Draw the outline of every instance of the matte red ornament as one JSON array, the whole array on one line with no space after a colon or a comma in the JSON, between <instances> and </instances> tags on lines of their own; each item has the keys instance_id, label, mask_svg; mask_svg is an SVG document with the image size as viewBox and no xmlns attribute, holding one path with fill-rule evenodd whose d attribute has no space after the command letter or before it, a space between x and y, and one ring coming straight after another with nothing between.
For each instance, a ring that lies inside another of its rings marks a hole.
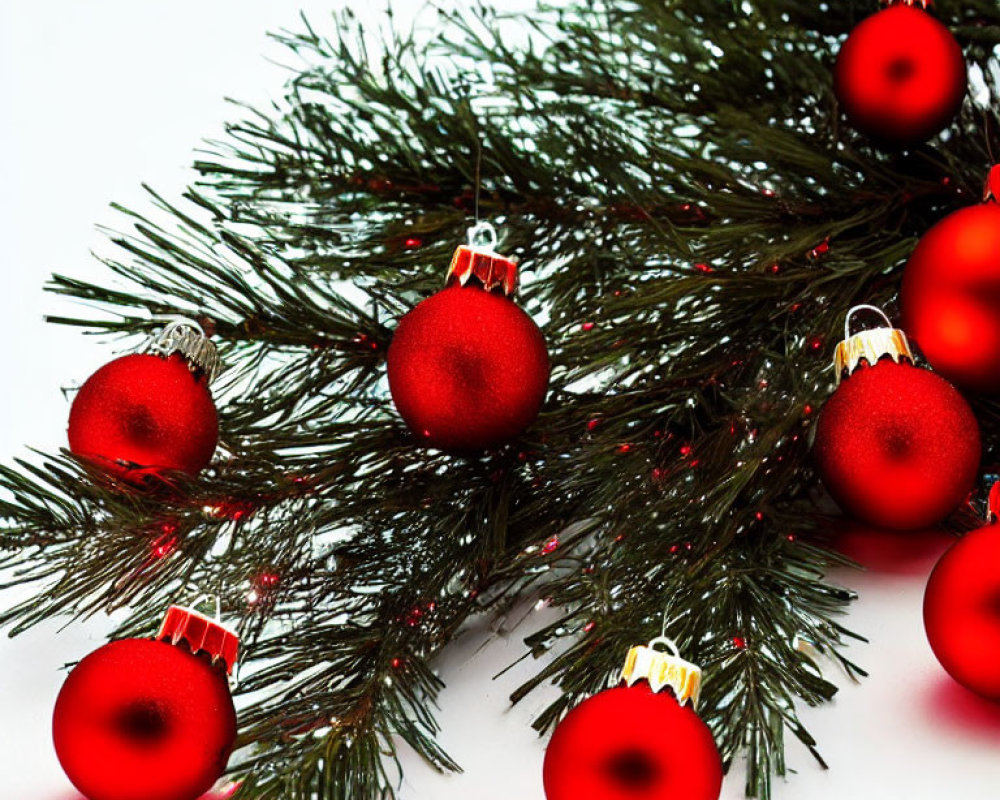
<instances>
[{"instance_id":1,"label":"matte red ornament","mask_svg":"<svg viewBox=\"0 0 1000 800\"><path fill-rule=\"evenodd\" d=\"M224 771L236 739L236 715L224 668L226 653L213 650L213 642L227 642L232 635L217 624L188 609L172 609L171 630L202 631L205 650L181 638L176 645L162 640L128 639L108 643L82 660L70 673L57 699L53 717L53 735L56 752L63 769L76 788L90 800L195 800L210 789ZM215 635L207 630L213 627L221 630Z\"/></svg>"},{"instance_id":2,"label":"matte red ornament","mask_svg":"<svg viewBox=\"0 0 1000 800\"><path fill-rule=\"evenodd\" d=\"M204 376L196 375L182 355L131 354L116 359L98 370L84 384L75 397L69 418L68 435L71 451L127 478L133 479L174 469L194 476L210 463L218 438L217 412Z\"/></svg>"},{"instance_id":3,"label":"matte red ornament","mask_svg":"<svg viewBox=\"0 0 1000 800\"><path fill-rule=\"evenodd\" d=\"M925 629L929 643L940 664L959 683L982 697L1000 702L1000 614L1000 526L994 522L965 535L946 551L932 572L925 591L923 610ZM996 491L990 502L996 516Z\"/></svg>"},{"instance_id":4,"label":"matte red ornament","mask_svg":"<svg viewBox=\"0 0 1000 800\"><path fill-rule=\"evenodd\" d=\"M917 7L910 1L895 3L865 19L849 35L839 53L834 72L834 91L849 120L858 130L884 143L902 145L926 140L947 126L961 108L967 85L966 65L961 49L948 29L925 10Z\"/></svg>"},{"instance_id":5,"label":"matte red ornament","mask_svg":"<svg viewBox=\"0 0 1000 800\"><path fill-rule=\"evenodd\" d=\"M644 647L631 650L620 686L600 692L574 708L557 727L546 750L543 772L544 790L548 800L718 800L724 771L712 734L693 708L701 670L677 659Z\"/></svg>"},{"instance_id":6,"label":"matte red ornament","mask_svg":"<svg viewBox=\"0 0 1000 800\"><path fill-rule=\"evenodd\" d=\"M904 326L934 368L961 388L989 394L1000 393L1000 221L1000 202L997 197L1000 186L1000 169L999 165L992 168L985 190L983 203L956 211L933 226L922 238L909 259L903 275L901 302Z\"/></svg>"},{"instance_id":7,"label":"matte red ornament","mask_svg":"<svg viewBox=\"0 0 1000 800\"><path fill-rule=\"evenodd\" d=\"M491 288L512 292L516 284L516 264L492 252L461 246L453 259L447 288L424 300L400 320L387 355L389 387L396 407L409 428L426 444L450 451L471 452L498 446L518 436L536 418L546 394L550 368L546 343L537 325L510 297Z\"/></svg>"},{"instance_id":8,"label":"matte red ornament","mask_svg":"<svg viewBox=\"0 0 1000 800\"><path fill-rule=\"evenodd\" d=\"M849 372L824 405L818 419L814 449L819 474L827 490L845 512L874 526L896 530L915 530L938 524L966 499L976 480L981 450L979 429L974 415L961 394L942 377L913 365L904 334L894 328L881 328L846 338L838 348L837 367Z\"/></svg>"}]
</instances>

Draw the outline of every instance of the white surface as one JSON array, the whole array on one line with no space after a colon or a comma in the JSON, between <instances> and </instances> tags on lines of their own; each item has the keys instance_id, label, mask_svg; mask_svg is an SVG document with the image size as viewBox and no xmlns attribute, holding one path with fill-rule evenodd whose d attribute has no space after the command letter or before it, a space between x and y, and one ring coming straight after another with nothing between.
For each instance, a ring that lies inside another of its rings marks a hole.
<instances>
[{"instance_id":1,"label":"white surface","mask_svg":"<svg viewBox=\"0 0 1000 800\"><path fill-rule=\"evenodd\" d=\"M313 20L322 20L331 3L308 0L280 3L255 0L140 2L133 0L45 1L0 3L0 233L3 285L0 300L0 332L7 343L6 388L0 401L0 455L7 463L29 444L49 449L62 445L68 407L59 387L84 378L109 357L109 350L74 332L43 325L41 315L60 306L40 286L53 269L82 277L101 274L87 250L103 241L93 226L116 221L106 205L112 200L142 207L141 181L149 182L170 198L190 179L185 169L199 140L217 133L230 112L222 96L258 101L277 94L284 74L261 55L280 55L263 32L297 25L296 7L303 7ZM775 800L934 799L951 796L974 800L996 797L1000 766L1000 710L954 687L937 668L924 639L919 610L924 578L938 544L904 570L844 576L863 594L848 623L875 643L855 648L854 657L873 674L860 687L848 686L832 706L802 713L833 769L823 773L799 747L790 748L789 765L800 773L776 787ZM405 753L402 800L542 800L540 775L543 747L527 723L544 704L544 692L510 711L506 697L534 665L526 663L496 682L491 678L521 653L520 631L483 642L483 636L471 633L441 659L440 669L449 686L441 698L442 743L467 769L463 775L442 778ZM68 800L75 797L56 764L49 739L49 712L62 679L61 666L98 646L108 623L100 620L62 630L48 624L14 641L0 638L0 795L5 800ZM723 789L726 800L743 796L738 768ZM0 595L2 606L18 599L10 592Z\"/></svg>"}]
</instances>

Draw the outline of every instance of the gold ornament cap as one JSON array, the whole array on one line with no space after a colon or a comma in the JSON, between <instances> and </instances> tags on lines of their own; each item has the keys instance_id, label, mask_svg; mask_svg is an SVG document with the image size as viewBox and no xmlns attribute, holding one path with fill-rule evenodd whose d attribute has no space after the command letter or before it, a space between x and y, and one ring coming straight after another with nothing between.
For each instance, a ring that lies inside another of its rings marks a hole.
<instances>
[{"instance_id":1,"label":"gold ornament cap","mask_svg":"<svg viewBox=\"0 0 1000 800\"><path fill-rule=\"evenodd\" d=\"M881 309L870 305L858 305L849 310L845 319L845 338L837 346L834 358L834 365L838 385L846 374L851 375L862 361L873 367L882 357L889 356L895 362L900 363L904 360L913 361L913 355L906 335L901 329L893 328L888 318ZM869 329L852 335L850 331L852 318L856 312L863 310L871 311L879 315L885 322L885 326Z\"/></svg>"},{"instance_id":2,"label":"gold ornament cap","mask_svg":"<svg viewBox=\"0 0 1000 800\"><path fill-rule=\"evenodd\" d=\"M698 666L680 658L679 651L675 643L667 637L661 635L644 646L635 646L629 650L621 675L621 681L630 686L641 680L646 680L654 692L659 692L668 687L672 689L680 705L690 702L692 709L696 708L699 700L702 680L702 670ZM667 648L667 652L656 648L661 646Z\"/></svg>"},{"instance_id":3,"label":"gold ornament cap","mask_svg":"<svg viewBox=\"0 0 1000 800\"><path fill-rule=\"evenodd\" d=\"M209 386L221 370L221 363L216 346L209 339L201 325L193 320L181 317L170 319L167 325L152 337L146 345L145 352L166 358L175 353L179 354L186 360L193 371L202 375Z\"/></svg>"},{"instance_id":4,"label":"gold ornament cap","mask_svg":"<svg viewBox=\"0 0 1000 800\"><path fill-rule=\"evenodd\" d=\"M490 222L479 222L468 230L468 244L459 246L454 253L447 275L446 285L466 285L471 278L476 278L488 292L500 288L506 296L511 297L515 293L518 282L518 269L516 259L503 256L495 251L498 241L497 231Z\"/></svg>"}]
</instances>

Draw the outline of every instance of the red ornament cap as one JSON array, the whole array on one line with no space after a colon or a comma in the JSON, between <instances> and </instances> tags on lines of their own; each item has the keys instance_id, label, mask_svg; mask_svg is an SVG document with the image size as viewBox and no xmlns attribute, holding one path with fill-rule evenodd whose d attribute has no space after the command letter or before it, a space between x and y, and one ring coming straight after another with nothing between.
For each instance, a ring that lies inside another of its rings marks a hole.
<instances>
[{"instance_id":1,"label":"red ornament cap","mask_svg":"<svg viewBox=\"0 0 1000 800\"><path fill-rule=\"evenodd\" d=\"M203 652L210 655L213 663L220 660L224 662L227 673L231 674L237 659L239 644L238 636L220 623L192 609L179 606L171 606L167 611L159 632L154 638L158 641L168 641L175 646L184 641L194 655Z\"/></svg>"},{"instance_id":2,"label":"red ornament cap","mask_svg":"<svg viewBox=\"0 0 1000 800\"><path fill-rule=\"evenodd\" d=\"M175 353L181 354L193 371L204 377L209 386L221 370L221 361L216 347L206 335L201 325L195 321L181 317L173 319L161 330L150 339L146 346L145 352L166 358Z\"/></svg>"},{"instance_id":3,"label":"red ornament cap","mask_svg":"<svg viewBox=\"0 0 1000 800\"><path fill-rule=\"evenodd\" d=\"M692 708L696 708L699 700L702 680L702 670L698 666L680 658L676 644L669 637L661 636L653 640L646 646L635 646L629 650L621 675L621 681L630 686L641 680L647 681L653 692L657 693L668 687L672 689L677 700L680 705L690 702ZM656 648L660 646L667 647L668 653Z\"/></svg>"},{"instance_id":4,"label":"red ornament cap","mask_svg":"<svg viewBox=\"0 0 1000 800\"><path fill-rule=\"evenodd\" d=\"M518 271L516 259L503 256L494 251L499 238L495 229L489 222L481 222L469 229L469 243L458 247L453 255L445 284L449 286L456 284L463 286L474 276L488 292L500 288L507 297L512 296L516 290L518 281ZM479 236L485 236L485 242L478 242Z\"/></svg>"},{"instance_id":5,"label":"red ornament cap","mask_svg":"<svg viewBox=\"0 0 1000 800\"><path fill-rule=\"evenodd\" d=\"M984 187L983 202L1000 202L1000 164L996 164L990 170Z\"/></svg>"},{"instance_id":6,"label":"red ornament cap","mask_svg":"<svg viewBox=\"0 0 1000 800\"><path fill-rule=\"evenodd\" d=\"M838 385L845 374L849 375L855 371L862 361L873 367L883 356L888 356L898 363L905 361L913 362L913 355L906 335L902 330L893 328L888 318L881 309L870 305L858 305L849 310L845 319L845 339L837 345L834 358L835 373ZM885 326L862 331L852 336L850 330L853 314L863 310L872 311L880 316L885 322Z\"/></svg>"}]
</instances>

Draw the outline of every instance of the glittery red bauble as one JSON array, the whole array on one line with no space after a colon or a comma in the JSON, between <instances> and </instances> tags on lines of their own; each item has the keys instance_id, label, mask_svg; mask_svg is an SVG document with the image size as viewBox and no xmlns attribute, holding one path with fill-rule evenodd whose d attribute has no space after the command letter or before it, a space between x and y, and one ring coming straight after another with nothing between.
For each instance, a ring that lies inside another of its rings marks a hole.
<instances>
[{"instance_id":1,"label":"glittery red bauble","mask_svg":"<svg viewBox=\"0 0 1000 800\"><path fill-rule=\"evenodd\" d=\"M947 551L933 570L925 592L923 613L926 633L931 646L940 663L955 680L985 698L1000 702L1000 568L1000 525L993 524L969 533Z\"/></svg>"},{"instance_id":2,"label":"glittery red bauble","mask_svg":"<svg viewBox=\"0 0 1000 800\"><path fill-rule=\"evenodd\" d=\"M60 763L70 780L89 800L194 800L210 789L224 771L236 737L236 715L224 671L181 646L152 640L128 639L107 644L83 659L70 673L58 697L53 718L54 743Z\"/></svg>"},{"instance_id":3,"label":"glittery red bauble","mask_svg":"<svg viewBox=\"0 0 1000 800\"><path fill-rule=\"evenodd\" d=\"M70 414L68 432L70 448L73 453L93 460L125 476L134 476L166 470L179 470L194 476L210 462L218 440L217 412L204 378L195 375L181 356L176 354L166 358L156 355L134 354L118 358L98 370L84 384L75 397Z\"/></svg>"},{"instance_id":4,"label":"glittery red bauble","mask_svg":"<svg viewBox=\"0 0 1000 800\"><path fill-rule=\"evenodd\" d=\"M470 285L449 287L422 301L400 321L388 352L388 378L393 401L409 428L426 443L448 451L476 451L499 445L519 435L535 418L545 397L549 374L549 359L543 335L531 318L508 297Z\"/></svg>"},{"instance_id":5,"label":"glittery red bauble","mask_svg":"<svg viewBox=\"0 0 1000 800\"><path fill-rule=\"evenodd\" d=\"M840 50L834 73L834 91L850 122L859 130L879 140L893 144L906 144L925 140L944 128L959 112L966 90L966 67L961 49L948 29L926 11L900 2L865 19L850 34Z\"/></svg>"},{"instance_id":6,"label":"glittery red bauble","mask_svg":"<svg viewBox=\"0 0 1000 800\"><path fill-rule=\"evenodd\" d=\"M721 760L710 730L689 705L680 705L670 691L653 692L644 680L632 686L606 690L586 700L567 715L554 732L545 755L543 775L546 800L718 800L723 773Z\"/></svg>"},{"instance_id":7,"label":"glittery red bauble","mask_svg":"<svg viewBox=\"0 0 1000 800\"><path fill-rule=\"evenodd\" d=\"M992 201L962 209L947 216L925 234L911 256L904 272L901 297L904 327L936 370L962 388L989 393L1000 393L1000 203Z\"/></svg>"},{"instance_id":8,"label":"glittery red bauble","mask_svg":"<svg viewBox=\"0 0 1000 800\"><path fill-rule=\"evenodd\" d=\"M899 530L923 529L941 521L965 499L974 485L980 458L980 436L976 419L960 393L943 378L925 369L884 359L873 366L862 365L841 383L822 408L818 422L814 449L820 476L831 495L846 512L877 527Z\"/></svg>"}]
</instances>

